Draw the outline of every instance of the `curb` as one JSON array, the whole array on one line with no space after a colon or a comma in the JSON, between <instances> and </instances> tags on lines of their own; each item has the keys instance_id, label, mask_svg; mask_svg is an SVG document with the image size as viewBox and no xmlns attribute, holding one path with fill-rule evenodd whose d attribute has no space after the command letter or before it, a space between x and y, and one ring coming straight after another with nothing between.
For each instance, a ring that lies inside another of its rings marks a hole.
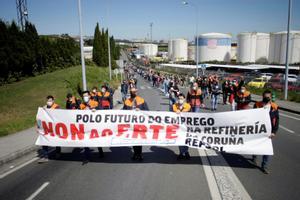
<instances>
[{"instance_id":1,"label":"curb","mask_svg":"<svg viewBox=\"0 0 300 200\"><path fill-rule=\"evenodd\" d=\"M25 148L18 150L13 153L12 153L0 158L0 166L1 166L7 163L12 161L29 154L33 152L38 150L39 148L38 146L34 145L30 146L29 146Z\"/></svg>"},{"instance_id":2,"label":"curb","mask_svg":"<svg viewBox=\"0 0 300 200\"><path fill-rule=\"evenodd\" d=\"M40 149L40 147L35 145L36 144L32 144L32 145L26 147L22 149L20 149L12 153L7 155L0 158L0 166L24 156L29 154ZM119 99L115 101L113 106L115 107L119 106L121 101ZM120 87L118 87L118 89L114 92L120 92Z\"/></svg>"}]
</instances>

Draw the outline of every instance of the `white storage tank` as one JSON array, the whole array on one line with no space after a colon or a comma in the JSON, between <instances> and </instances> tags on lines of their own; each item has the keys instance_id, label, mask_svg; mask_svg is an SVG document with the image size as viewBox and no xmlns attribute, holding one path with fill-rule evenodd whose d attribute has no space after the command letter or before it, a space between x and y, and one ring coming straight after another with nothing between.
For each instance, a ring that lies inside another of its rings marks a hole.
<instances>
[{"instance_id":1,"label":"white storage tank","mask_svg":"<svg viewBox=\"0 0 300 200\"><path fill-rule=\"evenodd\" d=\"M186 61L188 56L188 41L185 39L172 39L172 45L171 43L172 48L171 52L172 52L170 59L173 61Z\"/></svg>"},{"instance_id":2,"label":"white storage tank","mask_svg":"<svg viewBox=\"0 0 300 200\"><path fill-rule=\"evenodd\" d=\"M172 59L172 40L169 40L168 45L168 57L171 61Z\"/></svg>"},{"instance_id":3,"label":"white storage tank","mask_svg":"<svg viewBox=\"0 0 300 200\"><path fill-rule=\"evenodd\" d=\"M269 51L270 35L266 33L249 32L245 32L237 35L238 46L237 57L237 61L240 62L244 63L248 62L253 63L267 63L268 61L269 55Z\"/></svg>"},{"instance_id":4,"label":"white storage tank","mask_svg":"<svg viewBox=\"0 0 300 200\"><path fill-rule=\"evenodd\" d=\"M231 35L227 34L217 33L205 33L207 34L202 34L197 38L198 40L199 52L198 54L199 62L214 61L222 61L229 62L231 58Z\"/></svg>"},{"instance_id":5,"label":"white storage tank","mask_svg":"<svg viewBox=\"0 0 300 200\"><path fill-rule=\"evenodd\" d=\"M285 64L286 60L286 47L287 33L288 32L284 31L282 32L272 33L270 39L270 43L269 56L270 58L269 63L278 64ZM299 63L300 61L300 31L290 31L289 55L289 62L290 64Z\"/></svg>"},{"instance_id":6,"label":"white storage tank","mask_svg":"<svg viewBox=\"0 0 300 200\"><path fill-rule=\"evenodd\" d=\"M257 33L256 36L256 45L255 58L255 62L258 63L268 63L269 57L269 50L270 38L270 34L264 33Z\"/></svg>"},{"instance_id":7,"label":"white storage tank","mask_svg":"<svg viewBox=\"0 0 300 200\"><path fill-rule=\"evenodd\" d=\"M144 53L145 56L149 57L153 57L157 55L158 51L158 45L154 44L140 44L139 46L139 50Z\"/></svg>"},{"instance_id":8,"label":"white storage tank","mask_svg":"<svg viewBox=\"0 0 300 200\"><path fill-rule=\"evenodd\" d=\"M195 60L195 45L191 45L189 46L188 47L188 60Z\"/></svg>"}]
</instances>

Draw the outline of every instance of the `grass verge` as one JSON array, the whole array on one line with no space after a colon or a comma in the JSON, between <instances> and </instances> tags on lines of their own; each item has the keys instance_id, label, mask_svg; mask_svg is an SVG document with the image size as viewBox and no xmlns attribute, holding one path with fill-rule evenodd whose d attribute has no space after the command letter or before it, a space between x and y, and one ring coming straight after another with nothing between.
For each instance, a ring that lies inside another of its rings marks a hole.
<instances>
[{"instance_id":1,"label":"grass verge","mask_svg":"<svg viewBox=\"0 0 300 200\"><path fill-rule=\"evenodd\" d=\"M35 124L35 117L38 107L45 105L46 96L51 94L56 98L55 100L61 107L65 107L66 94L70 92L78 96L77 89L79 85L82 89L82 81L81 66L77 66L68 68L30 78L10 84L4 85L0 87L0 137L31 127ZM87 66L86 69L87 84L88 88L95 86L101 87L99 85L105 82L109 82L109 73L108 68L103 68L92 66ZM119 84L119 80L113 79L110 85L116 89Z\"/></svg>"}]
</instances>

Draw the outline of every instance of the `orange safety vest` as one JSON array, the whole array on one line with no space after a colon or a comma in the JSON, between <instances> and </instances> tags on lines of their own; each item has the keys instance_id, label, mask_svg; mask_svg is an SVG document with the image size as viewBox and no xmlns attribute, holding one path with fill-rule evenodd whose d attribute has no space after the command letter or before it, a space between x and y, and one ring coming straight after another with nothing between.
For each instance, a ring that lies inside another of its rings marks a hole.
<instances>
[{"instance_id":1,"label":"orange safety vest","mask_svg":"<svg viewBox=\"0 0 300 200\"><path fill-rule=\"evenodd\" d=\"M173 111L176 112L178 111L183 112L189 112L191 109L191 107L189 103L185 103L181 106L183 107L181 109L180 106L178 103L174 103L176 104L173 104Z\"/></svg>"},{"instance_id":2,"label":"orange safety vest","mask_svg":"<svg viewBox=\"0 0 300 200\"><path fill-rule=\"evenodd\" d=\"M104 108L109 108L110 106L110 94L111 96L110 92L106 91L104 95L103 94L102 92L98 92L99 102L101 107Z\"/></svg>"},{"instance_id":3,"label":"orange safety vest","mask_svg":"<svg viewBox=\"0 0 300 200\"><path fill-rule=\"evenodd\" d=\"M59 105L55 103L49 108L52 109L59 109Z\"/></svg>"},{"instance_id":4,"label":"orange safety vest","mask_svg":"<svg viewBox=\"0 0 300 200\"><path fill-rule=\"evenodd\" d=\"M124 104L126 104L124 105L131 109L133 109L134 105L136 108L140 108L139 107L144 104L145 100L141 97L140 96L136 96L135 99L130 98L125 100Z\"/></svg>"},{"instance_id":5,"label":"orange safety vest","mask_svg":"<svg viewBox=\"0 0 300 200\"><path fill-rule=\"evenodd\" d=\"M202 93L201 89L198 88L196 92L194 90L190 90L189 92L190 96L190 100L189 102L192 107L198 107L196 106L200 107L201 106L201 102L200 97Z\"/></svg>"},{"instance_id":6,"label":"orange safety vest","mask_svg":"<svg viewBox=\"0 0 300 200\"><path fill-rule=\"evenodd\" d=\"M98 107L98 102L91 99L88 103L89 104L81 103L80 106L80 110L84 110L88 108L89 109L96 109L94 108Z\"/></svg>"}]
</instances>

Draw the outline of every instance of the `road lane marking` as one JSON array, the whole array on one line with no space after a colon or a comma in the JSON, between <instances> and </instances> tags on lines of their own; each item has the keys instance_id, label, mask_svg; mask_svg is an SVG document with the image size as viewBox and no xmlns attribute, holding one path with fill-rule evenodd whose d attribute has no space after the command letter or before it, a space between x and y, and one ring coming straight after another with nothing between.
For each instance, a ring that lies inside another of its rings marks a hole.
<instances>
[{"instance_id":1,"label":"road lane marking","mask_svg":"<svg viewBox=\"0 0 300 200\"><path fill-rule=\"evenodd\" d=\"M30 196L25 200L32 200L44 189L49 185L49 182L46 182L38 188L31 196Z\"/></svg>"},{"instance_id":2,"label":"road lane marking","mask_svg":"<svg viewBox=\"0 0 300 200\"><path fill-rule=\"evenodd\" d=\"M202 161L207 180L210 190L212 199L238 199L251 200L250 196L236 175L232 169L222 155L218 155L215 151L209 150L198 150ZM206 168L211 168L209 170L205 169ZM214 179L214 181L210 180Z\"/></svg>"},{"instance_id":3,"label":"road lane marking","mask_svg":"<svg viewBox=\"0 0 300 200\"><path fill-rule=\"evenodd\" d=\"M27 165L28 165L33 162L41 158L38 157L36 157L16 167L11 170L4 173L0 175L0 179L2 179L12 173L26 166Z\"/></svg>"},{"instance_id":4,"label":"road lane marking","mask_svg":"<svg viewBox=\"0 0 300 200\"><path fill-rule=\"evenodd\" d=\"M208 185L212 199L215 200L221 200L222 198L220 194L220 192L215 178L211 167L206 154L204 150L202 150L198 149L198 150L201 160L204 171L208 184Z\"/></svg>"},{"instance_id":5,"label":"road lane marking","mask_svg":"<svg viewBox=\"0 0 300 200\"><path fill-rule=\"evenodd\" d=\"M290 133L295 133L295 131L289 129L281 125L279 125L279 127L286 131Z\"/></svg>"},{"instance_id":6,"label":"road lane marking","mask_svg":"<svg viewBox=\"0 0 300 200\"><path fill-rule=\"evenodd\" d=\"M300 118L295 117L281 113L279 113L279 115L289 118L294 119L300 121Z\"/></svg>"}]
</instances>

